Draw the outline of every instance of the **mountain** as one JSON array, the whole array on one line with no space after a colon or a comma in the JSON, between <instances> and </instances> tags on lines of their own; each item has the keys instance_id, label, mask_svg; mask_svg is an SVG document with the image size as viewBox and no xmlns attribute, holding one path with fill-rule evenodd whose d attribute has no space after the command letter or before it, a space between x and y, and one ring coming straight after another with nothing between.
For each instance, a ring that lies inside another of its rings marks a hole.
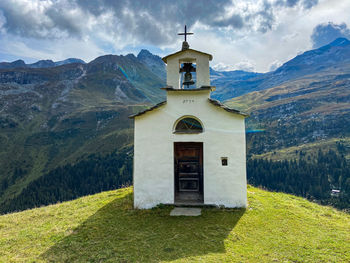
<instances>
[{"instance_id":1,"label":"mountain","mask_svg":"<svg viewBox=\"0 0 350 263\"><path fill-rule=\"evenodd\" d=\"M259 74L242 80L231 80L230 77L223 76L218 79L213 79L212 84L217 86L217 90L214 94L215 97L220 100L227 100L231 98L240 96L250 92L268 89L282 84L286 82L300 78L305 78L309 75L318 75L324 78L331 77L337 74L346 74L350 73L350 41L344 38L339 38L327 45L314 50L307 51L287 62L274 71L263 74Z\"/></svg>"},{"instance_id":2,"label":"mountain","mask_svg":"<svg viewBox=\"0 0 350 263\"><path fill-rule=\"evenodd\" d=\"M128 152L132 151L132 142L133 138L132 123L128 116L147 106L161 101L164 97L164 92L159 89L165 84L163 79L156 75L133 55L121 56L107 55L98 58L86 64L74 63L55 67L43 68L30 68L0 69L0 144L0 210L5 207L9 210L13 205L12 201L31 183L42 177L46 178L63 170L72 175L73 170L68 165L73 165L75 170L84 171L85 167L93 166L92 171L100 170L104 167L110 170L110 178L116 178L100 186L97 182L95 192L127 183L131 177L125 177L123 182L118 181L128 169L124 164ZM114 164L118 169L111 169L105 166L112 165L113 160L108 164L98 161L111 153L120 164ZM83 182L78 180L86 180L77 174L73 186L83 187ZM62 189L70 196L67 184Z\"/></svg>"},{"instance_id":3,"label":"mountain","mask_svg":"<svg viewBox=\"0 0 350 263\"><path fill-rule=\"evenodd\" d=\"M227 82L235 81L246 80L262 75L264 75L262 73L250 72L240 70L228 71L215 71L214 69L210 68L210 73L211 81L224 83Z\"/></svg>"},{"instance_id":4,"label":"mountain","mask_svg":"<svg viewBox=\"0 0 350 263\"><path fill-rule=\"evenodd\" d=\"M156 103L160 101L164 96L164 92L160 91L160 87L165 86L165 80L158 75L154 74L148 67L141 62L132 54L129 54L125 56L108 55L99 57L87 64L87 73L93 74L93 76L84 78L89 82L85 84L86 87L99 85L108 88L112 87L113 95L116 100L133 104L141 102Z\"/></svg>"},{"instance_id":5,"label":"mountain","mask_svg":"<svg viewBox=\"0 0 350 263\"><path fill-rule=\"evenodd\" d=\"M282 76L282 79L290 79L311 74L319 73L325 71L335 71L340 68L342 69L343 65L348 65L350 62L350 41L344 38L338 38L329 44L314 50L307 51L282 65L282 66L275 70L274 75L275 77Z\"/></svg>"},{"instance_id":6,"label":"mountain","mask_svg":"<svg viewBox=\"0 0 350 263\"><path fill-rule=\"evenodd\" d=\"M350 164L350 43L347 39L338 39L328 45L315 50L308 51L287 62L275 71L243 81L227 83L228 90L220 90L215 96L223 99L241 92L245 94L226 100L225 104L249 113L250 117L246 119L248 156L258 161L249 165L261 168L257 171L248 166L249 173L256 173L258 185L277 191L283 191L303 196L312 199L323 200L327 204L338 203L337 207L349 207L350 201L350 173L348 168ZM315 165L316 169L309 167L304 169L305 173L294 167L297 160L300 164L307 163ZM339 189L344 196L335 198L331 194L331 189ZM241 84L238 89L230 89L230 85L237 85ZM311 191L302 190L309 185L313 185ZM262 180L266 175L267 181ZM319 163L324 159L326 163ZM271 160L267 162L261 160Z\"/></svg>"},{"instance_id":7,"label":"mountain","mask_svg":"<svg viewBox=\"0 0 350 263\"><path fill-rule=\"evenodd\" d=\"M56 66L55 62L54 62L51 60L40 60L36 62L35 63L26 65L26 67L31 68L47 68L54 67Z\"/></svg>"},{"instance_id":8,"label":"mountain","mask_svg":"<svg viewBox=\"0 0 350 263\"><path fill-rule=\"evenodd\" d=\"M0 69L4 69L19 68L23 68L27 67L27 66L23 60L15 60L17 61L9 62L1 62L0 65Z\"/></svg>"},{"instance_id":9,"label":"mountain","mask_svg":"<svg viewBox=\"0 0 350 263\"><path fill-rule=\"evenodd\" d=\"M85 64L85 61L81 60L82 59L73 58L69 58L61 61L54 62L55 64L55 66L59 66L68 64L75 63Z\"/></svg>"},{"instance_id":10,"label":"mountain","mask_svg":"<svg viewBox=\"0 0 350 263\"><path fill-rule=\"evenodd\" d=\"M250 88L255 88L257 81L255 80L262 78L265 74L260 73L241 71L242 70L228 71L223 71L223 72L212 70L214 69L210 68L210 74L211 84L216 87L216 91L211 95L216 99L223 101L236 96L239 96L243 89L247 91Z\"/></svg>"},{"instance_id":11,"label":"mountain","mask_svg":"<svg viewBox=\"0 0 350 263\"><path fill-rule=\"evenodd\" d=\"M260 91L261 86L254 86L257 90L226 101L227 105L250 113L250 117L246 121L247 131L247 142L248 156L258 161L250 166L263 168L256 172L257 184L273 190L282 191L304 196L311 199L324 200L326 204L341 202L343 207L350 207L350 173L348 169L350 165L350 50L349 41L339 39L326 46L305 53L286 63L274 72L269 74L272 80L268 79L265 74L265 83L271 83ZM301 170L296 174L295 162L317 165L315 169L309 167L304 169L305 173ZM335 198L331 194L332 189L340 190L344 196ZM270 84L276 80L276 76L285 79L282 83L275 85ZM313 185L313 190L307 193L303 190L308 185ZM266 175L267 181L261 181ZM268 159L268 162L260 161ZM325 163L319 163L322 159Z\"/></svg>"},{"instance_id":12,"label":"mountain","mask_svg":"<svg viewBox=\"0 0 350 263\"><path fill-rule=\"evenodd\" d=\"M84 60L74 58L70 58L65 60L55 62L51 60L40 60L34 63L30 64L26 64L23 60L19 60L12 62L1 62L0 65L0 69L6 69L25 68L47 68L59 66L69 64L76 63L85 64Z\"/></svg>"},{"instance_id":13,"label":"mountain","mask_svg":"<svg viewBox=\"0 0 350 263\"><path fill-rule=\"evenodd\" d=\"M261 85L256 85L253 92L228 100L227 104L250 112L252 117L248 119L249 128L259 127L265 130L263 142L257 143L255 147L249 148L256 154L260 154L290 147L318 142L319 146L327 142L336 140L345 144L346 150L350 136L350 77L350 41L341 38L321 48L303 53L280 67L276 71L263 76L265 85L270 84L261 90ZM275 85L271 84L276 82L277 77L284 80L279 84ZM261 135L255 134L251 136L259 137ZM350 149L345 152L350 152Z\"/></svg>"},{"instance_id":14,"label":"mountain","mask_svg":"<svg viewBox=\"0 0 350 263\"><path fill-rule=\"evenodd\" d=\"M67 200L80 196L118 187L131 181L131 165L133 137L133 123L127 116L164 100L165 94L159 88L165 85L164 66L162 59L143 49L137 56L130 54L125 56L107 55L99 57L88 63L72 63L54 67L40 68L23 67L24 61L16 61L17 68L0 69L0 155L0 213ZM313 186L307 191L297 192L295 180L287 190L281 181L272 185L271 189L302 195L311 199L323 189L322 200L333 200L330 204L335 203L330 190L340 188L350 183L346 174L344 157L350 161L350 89L349 42L339 39L324 47L303 53L274 71L265 74L241 71L221 72L211 69L212 83L218 90L212 95L230 106L249 112L251 117L246 120L247 130L247 155L254 160L267 158L277 161L305 161L317 174L305 183ZM329 176L329 182L317 180L322 174L312 167L322 155L330 150L337 153L337 157L321 157L332 161L323 171L336 171L336 176ZM260 166L273 167L284 172L290 180L294 163L264 163ZM267 180L264 187L270 187L271 181Z\"/></svg>"},{"instance_id":15,"label":"mountain","mask_svg":"<svg viewBox=\"0 0 350 263\"><path fill-rule=\"evenodd\" d=\"M128 188L105 192L50 206L0 216L0 224L1 262L142 262L272 262L350 262L350 244L349 240L350 224L350 215L331 208L318 205L301 198L286 194L266 191L248 186L248 197L249 207L245 209L202 208L202 215L198 217L169 217L171 207L165 205L149 210L134 210L132 206L132 189Z\"/></svg>"},{"instance_id":16,"label":"mountain","mask_svg":"<svg viewBox=\"0 0 350 263\"><path fill-rule=\"evenodd\" d=\"M160 57L149 52L148 50L142 49L137 56L138 60L140 61L149 67L150 70L155 74L159 76L163 79L166 79L166 69L165 64Z\"/></svg>"}]
</instances>

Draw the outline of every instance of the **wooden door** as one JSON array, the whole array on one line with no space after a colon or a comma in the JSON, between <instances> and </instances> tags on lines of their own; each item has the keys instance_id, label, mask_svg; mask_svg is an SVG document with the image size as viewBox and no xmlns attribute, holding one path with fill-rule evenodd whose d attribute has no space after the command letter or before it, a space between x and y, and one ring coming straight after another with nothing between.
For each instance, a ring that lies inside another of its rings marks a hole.
<instances>
[{"instance_id":1,"label":"wooden door","mask_svg":"<svg viewBox=\"0 0 350 263\"><path fill-rule=\"evenodd\" d=\"M175 150L174 157L175 155L175 189L176 193L183 193L187 192L198 193L203 193L203 143L187 142L176 142L174 146Z\"/></svg>"}]
</instances>

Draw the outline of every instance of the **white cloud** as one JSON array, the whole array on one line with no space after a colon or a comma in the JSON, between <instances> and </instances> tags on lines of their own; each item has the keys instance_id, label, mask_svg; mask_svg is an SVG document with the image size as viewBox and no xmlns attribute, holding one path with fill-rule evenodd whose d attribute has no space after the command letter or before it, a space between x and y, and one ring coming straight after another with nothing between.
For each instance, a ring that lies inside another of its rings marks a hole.
<instances>
[{"instance_id":1,"label":"white cloud","mask_svg":"<svg viewBox=\"0 0 350 263\"><path fill-rule=\"evenodd\" d=\"M315 7L311 9L300 9L296 8L275 10L276 22L272 30L263 33L254 31L243 33L235 30L218 35L211 30L200 29L196 36L191 43L193 48L200 49L214 55L213 65L220 63L227 65L234 65L241 62L248 61L253 61L255 66L254 71L262 72L266 72L270 70L271 65L277 61L282 64L293 58L299 54L313 48L310 37L314 29L317 25L325 21L337 21L344 22L350 25L350 16L343 10L350 10L350 1L337 1L336 5L333 1L329 1L323 0Z\"/></svg>"},{"instance_id":2,"label":"white cloud","mask_svg":"<svg viewBox=\"0 0 350 263\"><path fill-rule=\"evenodd\" d=\"M62 60L67 58L72 57L80 58L88 62L97 57L105 54L105 51L96 46L94 42L81 40L78 41L74 39L68 39L52 41L48 40L25 40L21 38L17 37L13 37L4 36L0 35L0 53L9 54L13 56L17 56L22 59L27 57L26 62L34 62L35 60L46 59L51 59L55 61Z\"/></svg>"},{"instance_id":3,"label":"white cloud","mask_svg":"<svg viewBox=\"0 0 350 263\"><path fill-rule=\"evenodd\" d=\"M322 46L327 45L329 42L334 40L340 37L350 38L350 31L345 23L339 24L335 24L331 22L327 23L320 24L315 27L311 36L312 43L314 48L318 48Z\"/></svg>"},{"instance_id":4,"label":"white cloud","mask_svg":"<svg viewBox=\"0 0 350 263\"><path fill-rule=\"evenodd\" d=\"M245 61L241 61L237 63L236 63L234 67L238 70L250 71L254 71L255 70L255 66L254 62L246 60Z\"/></svg>"},{"instance_id":5,"label":"white cloud","mask_svg":"<svg viewBox=\"0 0 350 263\"><path fill-rule=\"evenodd\" d=\"M275 60L277 61L272 62L269 67L269 71L273 71L280 67L283 63L280 63L282 62Z\"/></svg>"},{"instance_id":6,"label":"white cloud","mask_svg":"<svg viewBox=\"0 0 350 263\"><path fill-rule=\"evenodd\" d=\"M218 71L231 71L235 70L235 67L232 65L225 64L221 62L218 63L211 67L215 70Z\"/></svg>"},{"instance_id":7,"label":"white cloud","mask_svg":"<svg viewBox=\"0 0 350 263\"><path fill-rule=\"evenodd\" d=\"M283 63L300 53L313 47L310 37L315 27L320 24L331 22L338 24L344 23L350 26L350 0L240 0L236 1L226 0L219 3L215 0L208 0L204 6L202 2L162 0L158 2L138 0L128 1L117 1L53 0L0 0L0 53L6 53L23 58L60 60L69 57L77 57L88 61L99 55L107 53L123 54L136 51L141 47L150 46L157 47L161 55L179 50L182 40L177 34L185 22L195 34L188 39L192 48L213 54L214 58L212 64L226 70L241 69L263 72L269 71L271 66Z\"/></svg>"}]
</instances>

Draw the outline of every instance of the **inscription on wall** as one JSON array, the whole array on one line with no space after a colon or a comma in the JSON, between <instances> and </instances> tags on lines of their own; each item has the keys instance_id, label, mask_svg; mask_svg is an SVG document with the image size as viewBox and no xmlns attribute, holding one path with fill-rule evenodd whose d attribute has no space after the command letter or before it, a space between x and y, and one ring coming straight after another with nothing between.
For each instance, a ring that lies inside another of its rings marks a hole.
<instances>
[{"instance_id":1,"label":"inscription on wall","mask_svg":"<svg viewBox=\"0 0 350 263\"><path fill-rule=\"evenodd\" d=\"M188 104L195 103L195 100L193 99L184 99L183 102L183 104Z\"/></svg>"}]
</instances>

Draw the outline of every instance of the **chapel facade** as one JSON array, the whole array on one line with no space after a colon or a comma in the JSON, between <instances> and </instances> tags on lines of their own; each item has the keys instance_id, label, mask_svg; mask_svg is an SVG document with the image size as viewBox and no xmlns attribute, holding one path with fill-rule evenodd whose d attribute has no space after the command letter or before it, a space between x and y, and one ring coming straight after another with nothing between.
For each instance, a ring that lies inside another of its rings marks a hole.
<instances>
[{"instance_id":1,"label":"chapel facade","mask_svg":"<svg viewBox=\"0 0 350 263\"><path fill-rule=\"evenodd\" d=\"M230 207L247 207L246 156L245 119L247 115L239 111L225 106L218 101L210 98L211 92L215 91L215 87L210 85L209 63L212 59L212 55L191 49L185 39L180 51L169 55L163 58L167 71L167 86L163 88L166 92L166 101L160 103L151 108L131 116L134 120L134 164L133 168L134 208L148 209L161 204L190 205L212 205Z\"/></svg>"}]
</instances>

